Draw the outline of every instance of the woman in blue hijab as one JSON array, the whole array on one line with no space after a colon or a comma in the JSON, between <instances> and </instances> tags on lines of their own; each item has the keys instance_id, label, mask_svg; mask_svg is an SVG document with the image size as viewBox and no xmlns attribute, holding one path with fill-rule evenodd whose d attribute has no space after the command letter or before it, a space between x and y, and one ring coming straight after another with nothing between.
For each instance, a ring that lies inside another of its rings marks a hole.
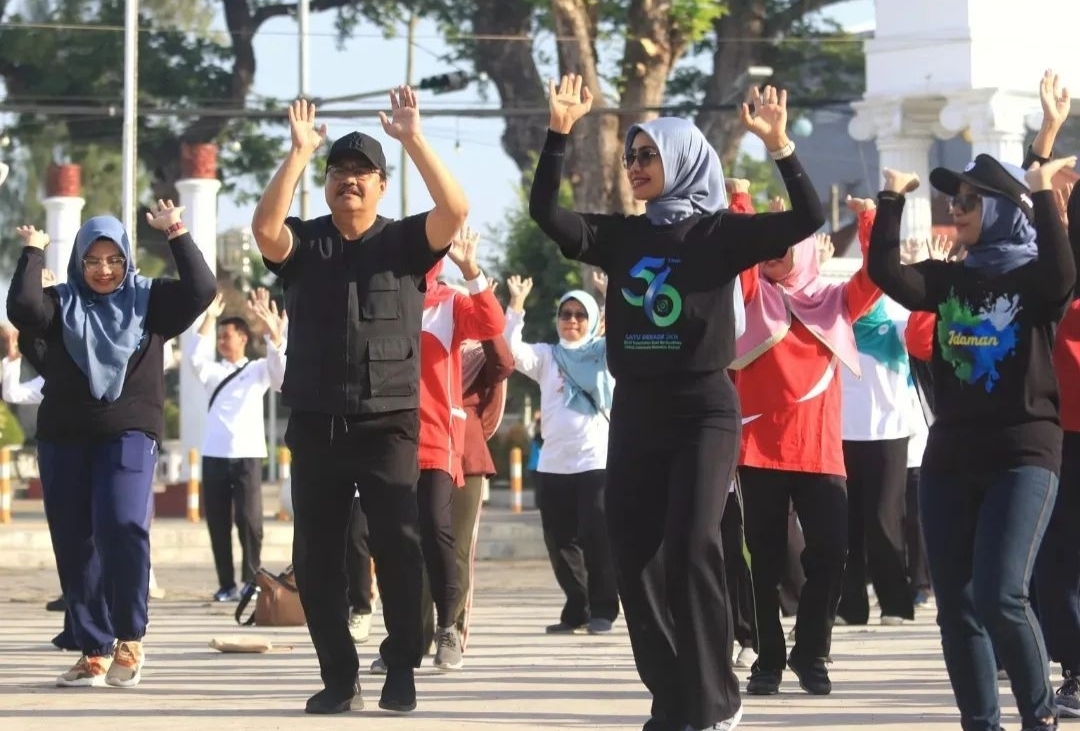
<instances>
[{"instance_id":1,"label":"woman in blue hijab","mask_svg":"<svg viewBox=\"0 0 1080 731\"><path fill-rule=\"evenodd\" d=\"M628 186L635 200L644 203L644 215L579 213L558 206L562 167L571 128L591 108L592 96L577 75L550 84L550 124L530 193L530 215L567 257L598 267L608 274L606 333L608 363L615 378L607 466L606 510L621 598L639 675L654 697L647 731L731 731L742 717L739 685L732 668L733 634L720 525L734 471L740 436L739 400L726 371L733 359L743 302L737 280L740 272L781 256L825 222L818 196L798 162L786 133L786 94L768 86L755 96L754 111L743 105L743 126L763 140L785 181L792 206L791 211L743 216L728 212L720 159L702 133L687 119L661 118L630 126L621 152Z\"/></svg>"},{"instance_id":2,"label":"woman in blue hijab","mask_svg":"<svg viewBox=\"0 0 1080 731\"><path fill-rule=\"evenodd\" d=\"M506 336L517 370L538 383L540 388L543 444L536 467L539 484L537 499L547 549L555 577L566 597L559 621L545 628L548 634L604 634L610 632L619 612L619 599L604 510L609 413L614 382L608 369L606 341L600 334L601 314L594 297L579 289L566 292L556 305L557 344L523 342L524 304L533 282L513 275L506 282L511 297L506 313Z\"/></svg>"},{"instance_id":3,"label":"woman in blue hijab","mask_svg":"<svg viewBox=\"0 0 1080 731\"><path fill-rule=\"evenodd\" d=\"M41 278L49 236L28 225L16 230L25 242L6 303L10 319L23 334L44 340L47 377L38 418L38 451L45 507L63 595L81 657L71 669L56 678L58 687L96 686L133 687L141 681L150 569L149 530L157 452L164 430L164 343L184 332L213 299L216 288L214 277L171 202L160 201L147 216L149 224L167 235L179 277L150 279L136 273L131 242L121 222L110 216L92 217L79 229L69 262L66 282L44 289Z\"/></svg>"}]
</instances>

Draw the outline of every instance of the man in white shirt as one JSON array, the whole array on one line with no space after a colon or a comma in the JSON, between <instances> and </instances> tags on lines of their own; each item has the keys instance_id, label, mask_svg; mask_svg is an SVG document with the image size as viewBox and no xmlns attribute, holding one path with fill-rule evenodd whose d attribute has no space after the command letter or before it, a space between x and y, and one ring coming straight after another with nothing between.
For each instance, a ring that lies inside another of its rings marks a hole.
<instances>
[{"instance_id":1,"label":"man in white shirt","mask_svg":"<svg viewBox=\"0 0 1080 731\"><path fill-rule=\"evenodd\" d=\"M224 300L220 294L208 309L196 336L186 347L184 358L208 392L209 403L202 450L203 499L219 586L213 598L217 602L238 601L239 593L235 580L232 550L232 525L235 521L242 550L241 578L244 583L251 581L259 567L263 533L262 462L267 456L264 409L264 396L269 388L280 389L284 374L284 327L267 291L261 288L253 295L249 307L266 322L269 334L265 337L268 357L251 361L244 355L252 333L247 322L238 316L219 319L224 310ZM222 360L214 361L215 330L217 351Z\"/></svg>"}]
</instances>

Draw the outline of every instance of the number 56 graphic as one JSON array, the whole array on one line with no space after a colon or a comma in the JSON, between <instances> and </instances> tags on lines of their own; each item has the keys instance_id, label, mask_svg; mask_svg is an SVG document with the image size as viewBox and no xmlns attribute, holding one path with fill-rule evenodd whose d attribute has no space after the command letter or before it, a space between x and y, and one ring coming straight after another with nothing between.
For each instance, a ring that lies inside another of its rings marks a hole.
<instances>
[{"instance_id":1,"label":"number 56 graphic","mask_svg":"<svg viewBox=\"0 0 1080 731\"><path fill-rule=\"evenodd\" d=\"M647 286L644 296L634 295L627 287L620 290L624 298L632 306L643 307L647 318L657 327L666 327L672 325L680 317L682 306L681 296L675 288L665 283L671 272L670 266L666 266L666 259L654 257L644 257L628 272L632 277L644 280Z\"/></svg>"}]
</instances>

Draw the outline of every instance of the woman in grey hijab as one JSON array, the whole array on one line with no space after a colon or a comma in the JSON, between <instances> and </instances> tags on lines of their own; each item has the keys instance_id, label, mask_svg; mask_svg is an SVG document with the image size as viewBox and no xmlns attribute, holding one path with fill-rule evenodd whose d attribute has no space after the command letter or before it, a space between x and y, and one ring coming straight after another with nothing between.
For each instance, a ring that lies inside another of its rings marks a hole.
<instances>
[{"instance_id":1,"label":"woman in grey hijab","mask_svg":"<svg viewBox=\"0 0 1080 731\"><path fill-rule=\"evenodd\" d=\"M550 84L550 126L532 186L529 213L566 256L598 267L607 273L606 328L609 367L615 378L607 469L606 511L621 596L639 675L654 697L645 731L732 730L742 718L739 684L732 670L732 619L726 587L720 525L741 436L738 398L726 371L732 361L740 314L736 277L742 271L784 253L824 224L820 202L786 135L786 94L769 87L755 96L754 111L744 105L741 115L746 129L763 140L783 176L792 205L791 211L741 216L728 212L720 160L702 133L687 120L664 117L630 127L622 159L634 198L645 203L645 215L580 214L557 205L563 158L572 125L590 109L593 97L577 75Z\"/></svg>"}]
</instances>

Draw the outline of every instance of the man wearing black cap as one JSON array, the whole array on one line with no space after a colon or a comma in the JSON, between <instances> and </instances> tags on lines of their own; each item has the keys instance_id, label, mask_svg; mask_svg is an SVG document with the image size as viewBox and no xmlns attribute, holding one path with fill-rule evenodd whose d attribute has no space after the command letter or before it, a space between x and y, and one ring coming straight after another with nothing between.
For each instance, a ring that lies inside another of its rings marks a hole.
<instances>
[{"instance_id":1,"label":"man wearing black cap","mask_svg":"<svg viewBox=\"0 0 1080 731\"><path fill-rule=\"evenodd\" d=\"M315 128L315 105L297 100L289 110L293 146L261 198L252 220L253 233L268 268L283 280L290 321L290 344L282 394L292 411L284 440L292 451L292 478L295 521L293 556L297 582L309 630L319 660L324 689L307 700L308 713L337 713L349 710L358 692L358 659L348 626L344 548L355 490L369 522L371 553L377 565L387 636L379 651L389 668L379 704L384 709L405 712L416 708L413 669L422 661L421 600L423 565L417 523L419 334L424 303L425 273L446 253L455 234L464 225L469 208L464 193L422 137L415 94L408 86L390 92L392 119L380 112L384 132L401 142L425 182L435 207L426 213L391 221L375 212L387 186L386 159L378 140L355 131L333 143L326 163L324 193L331 215L308 220L288 216L297 183L327 134L325 125Z\"/></svg>"}]
</instances>

